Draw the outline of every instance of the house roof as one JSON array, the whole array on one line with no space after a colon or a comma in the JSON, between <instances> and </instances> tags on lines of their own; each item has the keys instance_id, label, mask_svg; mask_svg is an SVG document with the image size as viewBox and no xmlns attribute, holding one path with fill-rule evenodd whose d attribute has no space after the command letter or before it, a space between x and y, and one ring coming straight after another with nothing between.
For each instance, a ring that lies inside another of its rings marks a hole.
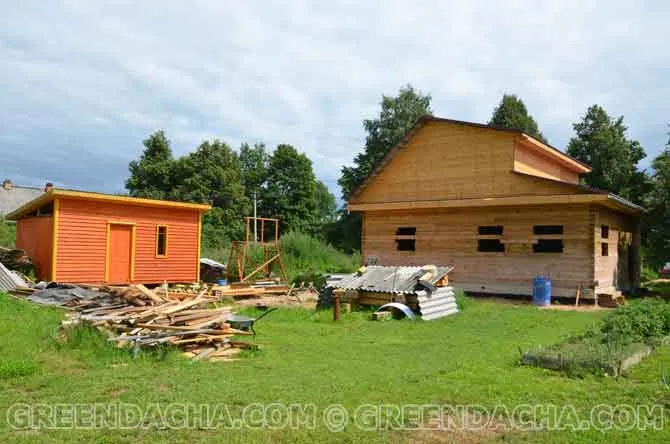
<instances>
[{"instance_id":1,"label":"house roof","mask_svg":"<svg viewBox=\"0 0 670 444\"><path fill-rule=\"evenodd\" d=\"M513 171L514 174L533 178L533 179L555 183L560 184L566 187L571 188L585 192L585 193L596 194L607 197L607 200L613 202L613 206L619 205L631 210L642 212L647 211L642 207L622 197L608 191L582 184L576 184L543 177L541 177L516 171Z\"/></svg>"},{"instance_id":2,"label":"house roof","mask_svg":"<svg viewBox=\"0 0 670 444\"><path fill-rule=\"evenodd\" d=\"M593 203L603 205L618 210L636 214L647 211L644 208L610 192L580 184L574 184L515 171L511 172L515 174L537 180L558 184L568 189L582 192L578 194L530 195L518 196L457 199L435 200L423 200L374 203L349 204L348 208L352 211L361 211L418 209L451 208L502 206Z\"/></svg>"},{"instance_id":3,"label":"house roof","mask_svg":"<svg viewBox=\"0 0 670 444\"><path fill-rule=\"evenodd\" d=\"M495 127L487 124L435 117L430 115L426 115L419 118L416 123L408 133L404 136L402 140L391 149L382 160L368 176L351 194L350 200L360 194L369 184L383 169L397 153L401 149L408 143L425 124L430 122L447 123L478 128L495 131L512 133L520 136L520 142L526 145L542 151L556 161L578 174L587 173L591 171L591 167L564 153L560 150L525 133L521 130Z\"/></svg>"},{"instance_id":4,"label":"house roof","mask_svg":"<svg viewBox=\"0 0 670 444\"><path fill-rule=\"evenodd\" d=\"M43 194L42 188L18 186L14 185L9 189L0 186L0 219L30 201Z\"/></svg>"},{"instance_id":5,"label":"house roof","mask_svg":"<svg viewBox=\"0 0 670 444\"><path fill-rule=\"evenodd\" d=\"M65 198L83 200L111 202L122 204L151 207L191 209L201 211L207 211L211 209L211 205L151 199L138 198L127 196L114 195L98 193L59 189L53 189L28 202L14 211L6 215L6 219L15 220L53 201L57 198Z\"/></svg>"}]
</instances>

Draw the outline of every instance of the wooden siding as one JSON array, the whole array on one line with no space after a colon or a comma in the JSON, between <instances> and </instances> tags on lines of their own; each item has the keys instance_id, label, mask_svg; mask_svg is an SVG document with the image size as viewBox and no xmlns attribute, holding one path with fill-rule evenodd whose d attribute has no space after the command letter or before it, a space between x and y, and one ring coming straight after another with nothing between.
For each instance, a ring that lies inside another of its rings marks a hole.
<instances>
[{"instance_id":1,"label":"wooden siding","mask_svg":"<svg viewBox=\"0 0 670 444\"><path fill-rule=\"evenodd\" d=\"M536 149L517 143L514 149L514 171L546 178L575 184L579 184L579 175Z\"/></svg>"},{"instance_id":2,"label":"wooden siding","mask_svg":"<svg viewBox=\"0 0 670 444\"><path fill-rule=\"evenodd\" d=\"M57 256L57 276L59 281L68 282L104 282L106 268L107 226L109 222L135 223L136 233L134 272L134 281L145 283L180 282L194 282L197 278L199 212L191 209L167 208L151 208L108 202L71 199L62 198L60 208ZM168 257L156 257L156 225L168 225Z\"/></svg>"},{"instance_id":3,"label":"wooden siding","mask_svg":"<svg viewBox=\"0 0 670 444\"><path fill-rule=\"evenodd\" d=\"M350 203L355 204L393 202L414 202L418 201L502 197L532 195L576 194L581 193L573 187L515 174L513 170L515 165L514 148L519 140L519 136L511 133L445 123L427 123L414 136L389 162Z\"/></svg>"},{"instance_id":4,"label":"wooden siding","mask_svg":"<svg viewBox=\"0 0 670 444\"><path fill-rule=\"evenodd\" d=\"M594 278L598 283L597 292L610 293L617 290L628 291L638 284L636 275L639 259L639 239L634 238L639 235L637 231L636 219L624 215L602 207L595 207L594 212L594 237L593 252L595 260ZM608 226L608 235L606 239L601 237L602 225ZM608 244L608 256L602 256L602 243Z\"/></svg>"},{"instance_id":5,"label":"wooden siding","mask_svg":"<svg viewBox=\"0 0 670 444\"><path fill-rule=\"evenodd\" d=\"M551 277L555 296L574 297L579 284L586 289L593 285L594 277L593 236L594 229L592 212L589 205L564 205L560 206L537 206L518 208L498 208L446 209L403 211L366 211L363 221L362 249L365 261L375 257L379 265L455 265L449 280L456 286L471 291L531 295L533 277L540 275ZM534 253L532 249L533 229L533 225L564 225L564 253ZM478 227L485 225L504 225L503 239L508 242L505 253L477 252ZM400 227L416 227L416 251L397 251L395 230ZM585 290L585 296L589 297L589 291Z\"/></svg>"},{"instance_id":6,"label":"wooden siding","mask_svg":"<svg viewBox=\"0 0 670 444\"><path fill-rule=\"evenodd\" d=\"M17 221L17 233L16 244L17 248L23 249L32 259L36 267L37 275L38 280L50 280L52 271L52 251L53 221L52 216L36 216L23 218Z\"/></svg>"}]
</instances>

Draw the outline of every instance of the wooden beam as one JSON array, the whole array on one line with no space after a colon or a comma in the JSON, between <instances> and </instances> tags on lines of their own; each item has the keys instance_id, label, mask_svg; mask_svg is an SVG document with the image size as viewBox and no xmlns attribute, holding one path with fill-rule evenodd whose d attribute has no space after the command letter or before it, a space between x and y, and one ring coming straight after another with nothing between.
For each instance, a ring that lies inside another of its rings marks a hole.
<instances>
[{"instance_id":1,"label":"wooden beam","mask_svg":"<svg viewBox=\"0 0 670 444\"><path fill-rule=\"evenodd\" d=\"M500 197L445 200L430 200L395 202L365 203L349 204L347 208L351 211L403 210L408 209L445 208L455 208L478 207L533 205L558 204L603 203L608 202L608 195L604 194L570 194L568 195L549 195L527 196Z\"/></svg>"}]
</instances>

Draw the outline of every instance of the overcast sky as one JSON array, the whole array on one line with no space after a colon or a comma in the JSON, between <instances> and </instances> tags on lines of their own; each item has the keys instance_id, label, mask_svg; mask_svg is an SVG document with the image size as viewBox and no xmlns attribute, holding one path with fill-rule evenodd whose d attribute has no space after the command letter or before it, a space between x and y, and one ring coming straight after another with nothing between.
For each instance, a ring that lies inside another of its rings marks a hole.
<instances>
[{"instance_id":1,"label":"overcast sky","mask_svg":"<svg viewBox=\"0 0 670 444\"><path fill-rule=\"evenodd\" d=\"M363 147L362 119L376 116L382 94L393 94L407 82L432 95L435 115L484 123L504 92L519 94L552 144L563 149L572 135L572 125L592 103L602 104L612 115L624 115L631 137L640 140L648 154L644 167L663 148L670 119L670 60L668 54L670 3L663 1L474 1L288 1L284 2L211 0L195 1L0 1L0 175L20 184L41 185L48 179L60 186L110 192L122 192L128 163L140 155L143 139L157 129L165 130L177 155L192 151L203 139L218 137L237 149L242 141L292 144L312 158L316 173L335 192L340 170Z\"/></svg>"}]
</instances>

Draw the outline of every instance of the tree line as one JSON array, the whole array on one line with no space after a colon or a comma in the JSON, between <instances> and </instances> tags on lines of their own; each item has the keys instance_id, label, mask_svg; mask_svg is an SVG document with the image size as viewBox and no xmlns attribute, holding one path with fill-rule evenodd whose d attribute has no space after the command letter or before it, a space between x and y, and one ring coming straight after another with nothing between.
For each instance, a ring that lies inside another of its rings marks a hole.
<instances>
[{"instance_id":1,"label":"tree line","mask_svg":"<svg viewBox=\"0 0 670 444\"><path fill-rule=\"evenodd\" d=\"M143 141L144 149L139 159L129 162L130 175L125 184L130 196L212 204L213 208L203 217L203 246L207 248L225 247L232 239L244 239L244 217L252 214L254 198L256 199L258 216L281 219L281 232L295 230L315 235L323 232L325 226L336 218L336 199L314 173L312 163L307 156L289 144L281 144L270 154L264 144L242 144L238 152L222 141L217 139L202 142L195 151L180 157L174 157L170 142L163 131L157 131Z\"/></svg>"},{"instance_id":2,"label":"tree line","mask_svg":"<svg viewBox=\"0 0 670 444\"><path fill-rule=\"evenodd\" d=\"M305 232L322 238L344 251L360 250L361 222L359 215L348 213L344 207L337 212L335 198L315 176L311 160L291 145L280 144L270 154L264 144L242 144L237 152L219 139L202 142L195 151L178 158L174 158L169 140L161 130L144 141L144 150L139 159L131 162L126 186L131 196L211 203L214 209L206 214L203 223L203 242L205 246L218 247L243 236L243 217L251 214L251 206L255 196L259 216L280 218L282 232L293 230ZM601 106L594 104L572 126L574 133L567 146L567 154L591 166L593 170L583 177L583 184L614 193L646 208L643 218L643 240L645 261L649 264L657 265L670 259L670 141L665 142L664 149L653 161L649 171L640 168L639 162L647 156L639 141L629 137L623 116L613 117ZM401 88L396 96L382 96L379 116L362 121L366 136L363 149L355 157L352 165L343 167L338 182L345 202L394 145L399 142L421 116L432 114L431 97L408 85ZM505 94L494 109L488 124L494 127L520 130L544 142L549 143L522 100L514 94Z\"/></svg>"}]
</instances>

